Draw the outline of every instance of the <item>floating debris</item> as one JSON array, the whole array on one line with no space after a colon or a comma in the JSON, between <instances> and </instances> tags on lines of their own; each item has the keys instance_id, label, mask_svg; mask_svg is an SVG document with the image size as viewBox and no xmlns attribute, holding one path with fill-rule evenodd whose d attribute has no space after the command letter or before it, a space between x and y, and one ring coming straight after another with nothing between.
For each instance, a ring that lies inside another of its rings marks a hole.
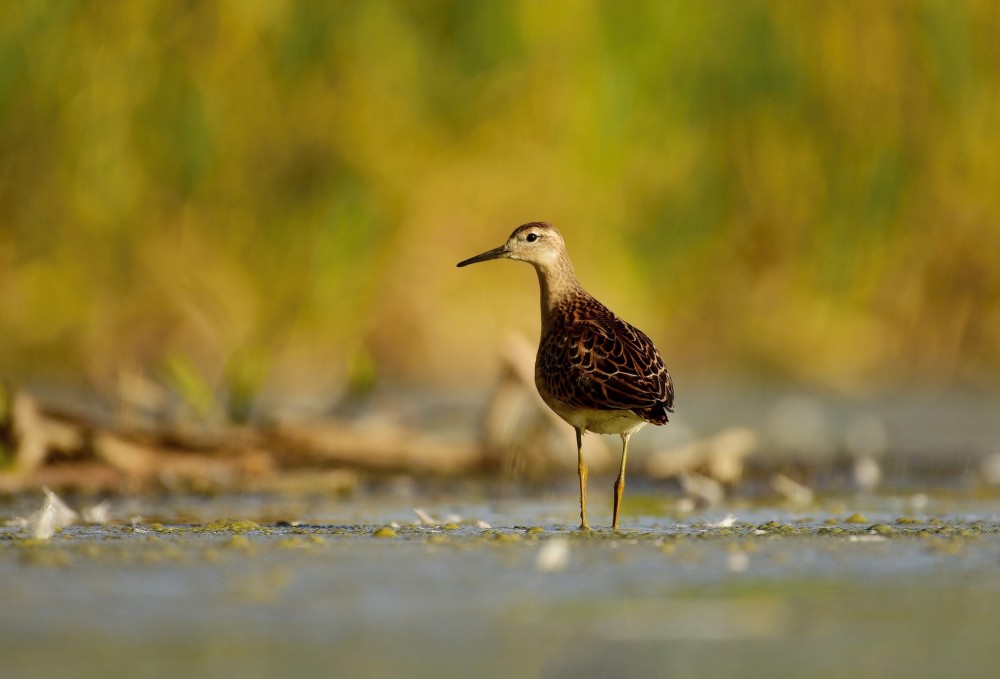
<instances>
[{"instance_id":1,"label":"floating debris","mask_svg":"<svg viewBox=\"0 0 1000 679\"><path fill-rule=\"evenodd\" d=\"M81 516L84 523L93 524L105 524L109 522L110 518L110 503L107 499L90 507L84 508L81 512Z\"/></svg>"},{"instance_id":2,"label":"floating debris","mask_svg":"<svg viewBox=\"0 0 1000 679\"><path fill-rule=\"evenodd\" d=\"M34 539L45 540L50 539L57 529L76 523L80 516L65 504L57 495L45 487L46 500L41 509L33 513L26 522L28 529Z\"/></svg>"},{"instance_id":3,"label":"floating debris","mask_svg":"<svg viewBox=\"0 0 1000 679\"><path fill-rule=\"evenodd\" d=\"M731 513L725 516L724 518L717 522L706 524L711 528L730 528L734 525L736 521L736 516Z\"/></svg>"},{"instance_id":4,"label":"floating debris","mask_svg":"<svg viewBox=\"0 0 1000 679\"><path fill-rule=\"evenodd\" d=\"M55 531L54 513L49 504L46 507L32 514L28 521L28 525L32 538L40 540L46 540L52 537Z\"/></svg>"},{"instance_id":5,"label":"floating debris","mask_svg":"<svg viewBox=\"0 0 1000 679\"><path fill-rule=\"evenodd\" d=\"M852 535L848 536L848 542L867 543L872 543L889 541L885 535L877 534L867 534L865 535Z\"/></svg>"},{"instance_id":6,"label":"floating debris","mask_svg":"<svg viewBox=\"0 0 1000 679\"><path fill-rule=\"evenodd\" d=\"M535 561L535 569L540 572L547 573L555 573L563 570L569 565L570 549L569 541L563 538L555 538L550 540L545 541L539 549Z\"/></svg>"}]
</instances>

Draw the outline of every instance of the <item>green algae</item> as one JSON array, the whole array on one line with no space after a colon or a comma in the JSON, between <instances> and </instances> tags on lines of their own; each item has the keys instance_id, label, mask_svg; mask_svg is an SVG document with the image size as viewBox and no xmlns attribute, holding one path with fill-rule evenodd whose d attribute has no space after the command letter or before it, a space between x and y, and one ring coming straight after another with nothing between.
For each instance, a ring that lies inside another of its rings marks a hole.
<instances>
[{"instance_id":1,"label":"green algae","mask_svg":"<svg viewBox=\"0 0 1000 679\"><path fill-rule=\"evenodd\" d=\"M244 551L250 550L253 546L249 539L243 535L239 534L235 534L224 543L224 546L229 549L234 549Z\"/></svg>"},{"instance_id":2,"label":"green algae","mask_svg":"<svg viewBox=\"0 0 1000 679\"><path fill-rule=\"evenodd\" d=\"M521 535L512 533L506 533L497 531L492 536L494 541L500 543L519 543L523 541L523 537Z\"/></svg>"},{"instance_id":3,"label":"green algae","mask_svg":"<svg viewBox=\"0 0 1000 679\"><path fill-rule=\"evenodd\" d=\"M809 529L780 523L773 520L757 526L757 531L768 534L777 535L794 535L801 534Z\"/></svg>"},{"instance_id":4,"label":"green algae","mask_svg":"<svg viewBox=\"0 0 1000 679\"><path fill-rule=\"evenodd\" d=\"M816 534L819 535L828 535L833 536L842 535L848 532L842 527L834 525L825 525L817 529Z\"/></svg>"},{"instance_id":5,"label":"green algae","mask_svg":"<svg viewBox=\"0 0 1000 679\"><path fill-rule=\"evenodd\" d=\"M869 527L868 531L873 534L887 536L895 535L901 532L899 530L887 524L879 523L880 524L875 524Z\"/></svg>"},{"instance_id":6,"label":"green algae","mask_svg":"<svg viewBox=\"0 0 1000 679\"><path fill-rule=\"evenodd\" d=\"M796 550L837 550L849 542L879 541L910 549L931 550L936 554L969 553L968 542L1000 533L1000 523L993 520L948 517L922 520L903 515L871 523L859 511L849 515L840 503L827 504L838 511L829 516L799 515L780 510L773 521L738 520L733 516L684 522L664 519L663 524L647 521L615 531L604 525L582 532L573 522L548 524L526 522L489 529L479 520L457 519L438 527L396 522L388 515L385 523L321 525L285 520L290 515L269 511L266 524L248 519L214 519L200 523L193 513L180 513L189 523L170 523L169 514L157 514L157 520L144 524L137 520L129 525L69 527L47 540L36 540L15 529L0 534L0 564L5 554L18 555L14 563L59 567L94 564L115 564L131 568L154 567L172 564L231 564L268 558L296 559L294 552L327 554L343 545L361 545L376 538L398 538L392 549L425 549L427 554L443 555L474 550L485 545L504 546L505 561L511 568L549 539L569 540L575 559L606 552L611 564L621 568L646 554L661 554L672 568L694 563L711 563L712 553L747 555L762 550L747 566L738 561L726 561L735 572L759 573L766 561L768 568L782 568L797 562ZM477 514L494 524L501 523L487 511ZM40 550L37 555L24 556L26 550ZM762 513L756 506L747 515Z\"/></svg>"},{"instance_id":7,"label":"green algae","mask_svg":"<svg viewBox=\"0 0 1000 679\"><path fill-rule=\"evenodd\" d=\"M43 567L69 567L73 562L72 555L65 550L40 548L33 548L21 552L21 561L24 565Z\"/></svg>"},{"instance_id":8,"label":"green algae","mask_svg":"<svg viewBox=\"0 0 1000 679\"><path fill-rule=\"evenodd\" d=\"M322 545L326 542L322 536L316 535L295 535L281 539L277 544L278 549L307 549L318 545Z\"/></svg>"},{"instance_id":9,"label":"green algae","mask_svg":"<svg viewBox=\"0 0 1000 679\"><path fill-rule=\"evenodd\" d=\"M218 519L204 526L202 530L209 531L226 531L234 533L244 533L254 531L259 531L263 532L267 530L259 524L253 521L244 519L237 520L229 519Z\"/></svg>"}]
</instances>

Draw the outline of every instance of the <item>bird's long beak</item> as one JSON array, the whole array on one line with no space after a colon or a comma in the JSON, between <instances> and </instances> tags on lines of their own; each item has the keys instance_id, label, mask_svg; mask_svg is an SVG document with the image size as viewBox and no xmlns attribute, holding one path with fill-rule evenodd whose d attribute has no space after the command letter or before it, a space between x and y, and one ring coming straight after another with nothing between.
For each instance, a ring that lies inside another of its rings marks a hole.
<instances>
[{"instance_id":1,"label":"bird's long beak","mask_svg":"<svg viewBox=\"0 0 1000 679\"><path fill-rule=\"evenodd\" d=\"M507 257L510 252L506 244L505 245L498 247L478 255L462 261L457 264L457 267L463 267L467 265L495 259Z\"/></svg>"}]
</instances>

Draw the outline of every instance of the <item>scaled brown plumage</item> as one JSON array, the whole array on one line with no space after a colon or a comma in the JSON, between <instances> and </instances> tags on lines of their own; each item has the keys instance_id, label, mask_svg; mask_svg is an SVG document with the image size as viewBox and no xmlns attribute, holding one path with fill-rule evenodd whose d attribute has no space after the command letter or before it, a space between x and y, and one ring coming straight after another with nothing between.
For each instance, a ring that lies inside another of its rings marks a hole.
<instances>
[{"instance_id":1,"label":"scaled brown plumage","mask_svg":"<svg viewBox=\"0 0 1000 679\"><path fill-rule=\"evenodd\" d=\"M597 410L628 410L651 423L662 425L668 422L668 412L673 412L674 389L669 372L650 339L641 331L621 319L590 295L581 290L578 294L560 304L547 333L542 337L537 354L537 373L548 391L553 397L573 407Z\"/></svg>"},{"instance_id":2,"label":"scaled brown plumage","mask_svg":"<svg viewBox=\"0 0 1000 679\"><path fill-rule=\"evenodd\" d=\"M606 434L616 433L622 437L622 461L615 487L612 528L617 529L624 486L629 437L646 423L661 425L668 423L668 412L673 412L674 389L669 372L652 342L644 333L622 320L583 289L577 280L561 234L545 222L532 222L518 227L503 245L458 263L459 267L492 259L507 258L531 263L537 272L541 295L541 335L535 369L536 386L544 402L576 430L580 487L581 529L589 529L586 514L587 467L582 452L582 434L587 431Z\"/></svg>"}]
</instances>

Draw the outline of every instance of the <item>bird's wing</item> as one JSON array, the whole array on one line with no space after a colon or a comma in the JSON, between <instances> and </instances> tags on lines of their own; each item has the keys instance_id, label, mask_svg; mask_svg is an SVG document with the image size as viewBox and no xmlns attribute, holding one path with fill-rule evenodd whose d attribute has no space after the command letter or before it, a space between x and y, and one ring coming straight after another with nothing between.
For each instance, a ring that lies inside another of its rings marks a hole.
<instances>
[{"instance_id":1,"label":"bird's wing","mask_svg":"<svg viewBox=\"0 0 1000 679\"><path fill-rule=\"evenodd\" d=\"M639 330L615 317L598 321L580 320L561 332L559 341L550 346L542 357L548 364L542 372L545 385L555 397L573 406L601 410L631 410L645 416L644 411L661 408L672 411L673 385L668 370L649 338Z\"/></svg>"}]
</instances>

